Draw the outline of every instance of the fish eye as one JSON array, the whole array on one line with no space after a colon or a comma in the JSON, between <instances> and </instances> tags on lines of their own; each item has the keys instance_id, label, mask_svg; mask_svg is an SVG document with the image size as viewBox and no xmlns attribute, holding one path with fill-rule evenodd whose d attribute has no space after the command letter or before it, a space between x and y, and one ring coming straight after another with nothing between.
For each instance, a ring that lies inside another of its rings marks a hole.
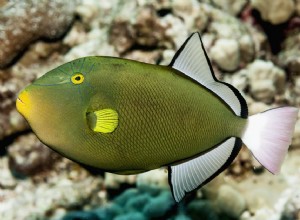
<instances>
[{"instance_id":1,"label":"fish eye","mask_svg":"<svg viewBox=\"0 0 300 220\"><path fill-rule=\"evenodd\" d=\"M74 85L75 84L80 84L84 81L84 77L82 73L77 73L75 74L71 77L71 80Z\"/></svg>"}]
</instances>

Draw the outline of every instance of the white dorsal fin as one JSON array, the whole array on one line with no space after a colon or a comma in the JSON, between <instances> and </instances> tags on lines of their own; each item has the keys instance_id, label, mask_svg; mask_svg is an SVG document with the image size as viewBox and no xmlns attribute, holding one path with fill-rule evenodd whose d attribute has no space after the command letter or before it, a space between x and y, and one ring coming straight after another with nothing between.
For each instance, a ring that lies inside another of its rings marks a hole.
<instances>
[{"instance_id":1,"label":"white dorsal fin","mask_svg":"<svg viewBox=\"0 0 300 220\"><path fill-rule=\"evenodd\" d=\"M193 33L185 42L177 52L174 57L170 65L172 68L176 69L198 82L205 87L214 93L227 103L236 115L246 118L248 113L246 103L244 99L238 91L232 86L223 82L218 81L215 76L209 60L200 37L200 33Z\"/></svg>"},{"instance_id":2,"label":"white dorsal fin","mask_svg":"<svg viewBox=\"0 0 300 220\"><path fill-rule=\"evenodd\" d=\"M242 143L240 139L233 137L231 137L218 146L212 150L198 157L177 165L169 166L169 183L171 187L174 199L178 202L184 197L186 193L190 192L202 186L211 180L229 166L238 153L241 147Z\"/></svg>"}]
</instances>

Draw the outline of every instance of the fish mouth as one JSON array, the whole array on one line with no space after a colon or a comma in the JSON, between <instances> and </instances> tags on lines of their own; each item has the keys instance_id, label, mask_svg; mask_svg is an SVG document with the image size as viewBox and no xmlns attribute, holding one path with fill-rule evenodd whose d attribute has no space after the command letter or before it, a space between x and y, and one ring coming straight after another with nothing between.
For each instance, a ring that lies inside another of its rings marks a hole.
<instances>
[{"instance_id":1,"label":"fish mouth","mask_svg":"<svg viewBox=\"0 0 300 220\"><path fill-rule=\"evenodd\" d=\"M17 102L20 102L25 105L25 104L22 100L22 99L18 97L17 100Z\"/></svg>"},{"instance_id":2,"label":"fish mouth","mask_svg":"<svg viewBox=\"0 0 300 220\"><path fill-rule=\"evenodd\" d=\"M25 118L29 116L29 113L31 108L30 102L31 104L28 92L25 90L23 90L19 95L16 101L16 107L19 113L21 113Z\"/></svg>"}]
</instances>

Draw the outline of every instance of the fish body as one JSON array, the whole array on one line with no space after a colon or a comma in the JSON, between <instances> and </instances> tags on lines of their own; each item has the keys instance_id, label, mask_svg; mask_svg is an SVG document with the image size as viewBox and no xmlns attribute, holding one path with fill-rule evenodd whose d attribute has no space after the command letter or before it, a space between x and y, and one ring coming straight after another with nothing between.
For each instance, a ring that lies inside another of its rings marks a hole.
<instances>
[{"instance_id":1,"label":"fish body","mask_svg":"<svg viewBox=\"0 0 300 220\"><path fill-rule=\"evenodd\" d=\"M108 57L86 57L75 60L58 67L43 76L27 87L21 92L17 101L17 107L27 120L39 139L54 150L71 159L80 163L107 171L120 174L133 174L143 172L164 166L169 166L169 176L171 188L175 198L178 202L186 193L206 183L229 165L240 150L243 137L248 143L252 138L247 129L256 125L248 118L246 102L237 90L230 85L220 82L214 77L212 69L198 34L194 33L185 43L176 55L169 66L161 66L142 63L130 60ZM291 120L289 124L289 131L293 127L297 110L289 108ZM286 150L290 142L291 130L284 146ZM187 185L177 179L191 179ZM194 167L200 167L199 171L195 171Z\"/></svg>"}]
</instances>

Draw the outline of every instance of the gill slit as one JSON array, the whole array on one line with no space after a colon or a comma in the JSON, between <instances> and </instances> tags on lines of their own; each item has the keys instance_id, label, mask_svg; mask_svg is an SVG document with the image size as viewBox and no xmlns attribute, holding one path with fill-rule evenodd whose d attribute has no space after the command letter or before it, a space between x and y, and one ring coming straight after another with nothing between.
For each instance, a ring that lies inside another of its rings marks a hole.
<instances>
[{"instance_id":1,"label":"gill slit","mask_svg":"<svg viewBox=\"0 0 300 220\"><path fill-rule=\"evenodd\" d=\"M73 75L75 73L74 70L73 62L69 62L71 69Z\"/></svg>"},{"instance_id":2,"label":"gill slit","mask_svg":"<svg viewBox=\"0 0 300 220\"><path fill-rule=\"evenodd\" d=\"M70 75L64 70L60 67L61 68L58 68L60 72L61 72L67 75L68 76Z\"/></svg>"},{"instance_id":3,"label":"gill slit","mask_svg":"<svg viewBox=\"0 0 300 220\"><path fill-rule=\"evenodd\" d=\"M83 58L83 60L81 64L81 66L79 70L80 74L84 65L84 63L86 59L87 58Z\"/></svg>"},{"instance_id":4,"label":"gill slit","mask_svg":"<svg viewBox=\"0 0 300 220\"><path fill-rule=\"evenodd\" d=\"M93 71L95 64L96 63L93 63L90 68L88 72L85 74L87 75L91 72Z\"/></svg>"},{"instance_id":5,"label":"gill slit","mask_svg":"<svg viewBox=\"0 0 300 220\"><path fill-rule=\"evenodd\" d=\"M83 98L81 90L81 86L78 86L78 90L81 102L83 102Z\"/></svg>"}]
</instances>

